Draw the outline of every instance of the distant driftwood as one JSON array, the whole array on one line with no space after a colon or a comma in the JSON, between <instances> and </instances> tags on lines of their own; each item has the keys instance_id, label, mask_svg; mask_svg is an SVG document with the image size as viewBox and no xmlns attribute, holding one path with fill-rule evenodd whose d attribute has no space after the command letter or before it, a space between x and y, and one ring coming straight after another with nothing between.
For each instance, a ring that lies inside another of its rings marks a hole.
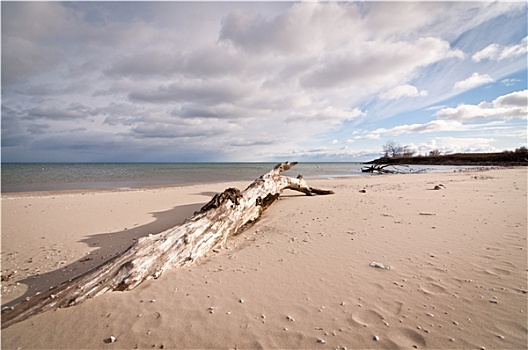
<instances>
[{"instance_id":1,"label":"distant driftwood","mask_svg":"<svg viewBox=\"0 0 528 350\"><path fill-rule=\"evenodd\" d=\"M223 193L215 195L212 200L182 224L157 234L141 238L124 252L99 266L73 279L34 296L13 307L2 310L2 329L47 310L76 305L88 299L110 291L130 291L146 280L159 277L165 270L173 267L188 266L217 246L223 247L228 237L239 233L251 223L258 219L261 215L279 196L286 189L299 191L309 196L332 194L332 190L323 190L310 187L300 174L297 178L282 176L281 172L288 170L297 163L284 162L276 165L274 169L258 178L243 191L233 188L226 189Z\"/></svg>"},{"instance_id":2,"label":"distant driftwood","mask_svg":"<svg viewBox=\"0 0 528 350\"><path fill-rule=\"evenodd\" d=\"M384 174L404 174L415 173L424 172L427 170L423 169L415 171L408 169L405 170L396 168L394 165L389 164L381 165L375 164L367 167L364 167L360 170L363 172L369 173ZM392 167L389 170L388 167Z\"/></svg>"}]
</instances>

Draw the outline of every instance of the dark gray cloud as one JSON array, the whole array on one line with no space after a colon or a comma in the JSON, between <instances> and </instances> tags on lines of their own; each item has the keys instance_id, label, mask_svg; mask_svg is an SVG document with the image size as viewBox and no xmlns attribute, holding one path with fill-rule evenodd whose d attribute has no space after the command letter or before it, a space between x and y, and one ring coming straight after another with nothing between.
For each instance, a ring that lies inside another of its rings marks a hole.
<instances>
[{"instance_id":1,"label":"dark gray cloud","mask_svg":"<svg viewBox=\"0 0 528 350\"><path fill-rule=\"evenodd\" d=\"M40 84L38 85L34 85L28 86L23 90L19 90L17 91L18 93L30 96L47 96L62 95L68 92L68 90L66 89L58 89L46 84Z\"/></svg>"},{"instance_id":2,"label":"dark gray cloud","mask_svg":"<svg viewBox=\"0 0 528 350\"><path fill-rule=\"evenodd\" d=\"M242 119L251 118L254 110L245 108L232 104L223 104L211 106L204 106L200 104L186 104L180 108L172 110L171 115L184 118L199 118L230 119L236 119L240 120Z\"/></svg>"},{"instance_id":3,"label":"dark gray cloud","mask_svg":"<svg viewBox=\"0 0 528 350\"><path fill-rule=\"evenodd\" d=\"M30 109L24 117L21 118L25 119L34 120L41 119L58 120L71 121L75 120L86 119L96 113L91 108L78 103L71 103L70 105L64 108L61 108L53 106L41 106Z\"/></svg>"},{"instance_id":4,"label":"dark gray cloud","mask_svg":"<svg viewBox=\"0 0 528 350\"><path fill-rule=\"evenodd\" d=\"M241 138L239 139L233 140L233 141L229 143L229 146L239 147L260 146L266 146L275 144L279 143L279 140L273 139L264 138L256 139L249 139Z\"/></svg>"},{"instance_id":5,"label":"dark gray cloud","mask_svg":"<svg viewBox=\"0 0 528 350\"><path fill-rule=\"evenodd\" d=\"M105 116L103 124L114 125L133 125L138 122L140 122L148 116L148 109L143 107L128 103L115 103L113 102L106 106L97 108L94 112L99 115Z\"/></svg>"},{"instance_id":6,"label":"dark gray cloud","mask_svg":"<svg viewBox=\"0 0 528 350\"><path fill-rule=\"evenodd\" d=\"M181 125L174 125L163 123L142 123L134 127L133 127L131 131L135 136L149 138L162 138L169 139L184 138L207 137L218 135L222 135L227 130L224 128L220 128L212 126L203 126L199 128Z\"/></svg>"},{"instance_id":7,"label":"dark gray cloud","mask_svg":"<svg viewBox=\"0 0 528 350\"><path fill-rule=\"evenodd\" d=\"M197 79L195 80L183 80L180 82L175 82L168 85L162 85L155 89L136 91L129 94L130 100L154 103L185 102L198 102L212 105L221 103L227 101L237 101L252 92L251 86L240 81L232 80L206 80Z\"/></svg>"},{"instance_id":8,"label":"dark gray cloud","mask_svg":"<svg viewBox=\"0 0 528 350\"><path fill-rule=\"evenodd\" d=\"M1 141L2 149L3 147L2 151L4 151L4 147L13 147L22 145L26 143L30 139L28 135L24 133L20 132L16 133L11 130L10 131L6 131L5 136L3 134ZM6 159L4 156L5 156L4 152L2 152L3 157Z\"/></svg>"},{"instance_id":9,"label":"dark gray cloud","mask_svg":"<svg viewBox=\"0 0 528 350\"><path fill-rule=\"evenodd\" d=\"M53 132L53 134L48 133L37 139L30 144L31 149L43 151L46 150L50 151L57 150L62 150L68 152L82 151L88 153L92 150L96 153L107 153L111 150L125 147L124 140L117 135L111 133L91 130L82 127L80 128L65 129Z\"/></svg>"},{"instance_id":10,"label":"dark gray cloud","mask_svg":"<svg viewBox=\"0 0 528 350\"><path fill-rule=\"evenodd\" d=\"M108 69L104 73L110 76L156 76L156 75L168 77L172 76L178 72L182 72L185 64L183 55L177 52L175 53L168 50L159 50L155 51L151 50L147 50L136 54L127 56L119 59Z\"/></svg>"},{"instance_id":11,"label":"dark gray cloud","mask_svg":"<svg viewBox=\"0 0 528 350\"><path fill-rule=\"evenodd\" d=\"M32 124L27 127L27 131L31 133L32 134L45 134L47 130L51 129L49 124Z\"/></svg>"},{"instance_id":12,"label":"dark gray cloud","mask_svg":"<svg viewBox=\"0 0 528 350\"><path fill-rule=\"evenodd\" d=\"M2 113L1 134L1 138L2 150L4 150L4 147L12 147L24 144L29 140L30 140L30 136L25 132L23 126L20 121L20 112L3 104L1 109Z\"/></svg>"},{"instance_id":13,"label":"dark gray cloud","mask_svg":"<svg viewBox=\"0 0 528 350\"><path fill-rule=\"evenodd\" d=\"M142 78L155 76L170 77L179 75L190 78L212 78L221 77L229 75L238 75L251 68L249 60L250 58L221 46L216 45L210 47L202 48L189 52L181 52L161 47L157 47L146 51L124 57L119 59L110 67L104 73L111 77L120 76L126 76Z\"/></svg>"},{"instance_id":14,"label":"dark gray cloud","mask_svg":"<svg viewBox=\"0 0 528 350\"><path fill-rule=\"evenodd\" d=\"M74 16L70 13L58 2L34 2L30 3L16 2L2 2L2 85L16 83L59 66L67 54L66 45L59 45L64 41L68 41L75 37L77 30Z\"/></svg>"}]
</instances>

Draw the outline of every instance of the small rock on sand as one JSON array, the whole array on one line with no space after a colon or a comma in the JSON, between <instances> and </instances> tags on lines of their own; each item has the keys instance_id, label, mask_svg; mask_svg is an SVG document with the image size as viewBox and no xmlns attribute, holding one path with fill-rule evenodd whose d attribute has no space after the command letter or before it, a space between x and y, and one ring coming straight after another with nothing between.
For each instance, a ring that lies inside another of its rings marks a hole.
<instances>
[{"instance_id":1,"label":"small rock on sand","mask_svg":"<svg viewBox=\"0 0 528 350\"><path fill-rule=\"evenodd\" d=\"M389 270L390 268L390 266L382 263L376 262L371 262L370 265L372 267L378 268L385 269Z\"/></svg>"}]
</instances>

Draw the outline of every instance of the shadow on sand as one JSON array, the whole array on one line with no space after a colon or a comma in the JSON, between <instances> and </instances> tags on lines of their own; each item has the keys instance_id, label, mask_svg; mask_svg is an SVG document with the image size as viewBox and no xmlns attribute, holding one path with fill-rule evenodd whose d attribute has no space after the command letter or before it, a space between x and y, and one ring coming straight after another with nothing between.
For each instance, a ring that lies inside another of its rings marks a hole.
<instances>
[{"instance_id":1,"label":"shadow on sand","mask_svg":"<svg viewBox=\"0 0 528 350\"><path fill-rule=\"evenodd\" d=\"M83 274L101 265L112 258L128 249L137 239L153 234L158 234L168 229L179 225L189 218L206 203L189 204L175 207L167 211L151 213L155 220L147 224L131 228L126 228L119 232L93 234L80 241L92 248L97 248L78 260L68 265L63 265L59 268L53 271L41 274L37 274L17 281L18 283L25 284L27 288L26 292L21 296L7 303L2 305L2 308L14 306L27 298L65 282ZM282 193L281 198L304 196L305 194L289 193L285 195ZM213 197L217 192L203 192L195 194L202 196Z\"/></svg>"},{"instance_id":2,"label":"shadow on sand","mask_svg":"<svg viewBox=\"0 0 528 350\"><path fill-rule=\"evenodd\" d=\"M21 296L3 305L2 308L16 305L25 299L83 274L99 266L113 257L123 252L131 246L137 239L153 234L157 234L175 226L179 225L192 216L194 212L200 209L204 203L191 204L178 206L166 211L151 213L155 220L152 222L144 225L131 228L125 228L123 231L90 235L81 241L90 247L99 249L94 250L80 259L68 265L62 265L59 269L46 273L35 275L16 281L27 286L27 291Z\"/></svg>"}]
</instances>

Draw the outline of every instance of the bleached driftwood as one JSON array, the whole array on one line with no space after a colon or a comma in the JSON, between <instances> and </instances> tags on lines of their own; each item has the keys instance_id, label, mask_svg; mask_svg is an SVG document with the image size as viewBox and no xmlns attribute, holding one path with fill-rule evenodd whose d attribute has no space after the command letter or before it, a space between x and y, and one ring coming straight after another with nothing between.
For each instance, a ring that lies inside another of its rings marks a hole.
<instances>
[{"instance_id":1,"label":"bleached driftwood","mask_svg":"<svg viewBox=\"0 0 528 350\"><path fill-rule=\"evenodd\" d=\"M164 271L172 267L188 266L218 245L223 246L229 237L242 231L244 226L258 219L264 210L270 206L286 188L310 195L333 194L332 190L321 190L310 187L300 175L296 178L281 175L282 171L288 170L297 163L284 162L277 165L274 169L260 177L242 191L232 188L227 189L222 193L217 195L199 211L179 226L174 227L155 235L141 238L124 252L90 271L73 279L30 298L15 306L2 310L2 329L47 310L76 305L87 299L100 295L109 291L130 291L146 280L159 277Z\"/></svg>"},{"instance_id":2,"label":"bleached driftwood","mask_svg":"<svg viewBox=\"0 0 528 350\"><path fill-rule=\"evenodd\" d=\"M360 170L363 172L375 173L380 174L404 174L419 173L427 171L425 170L427 169L422 169L416 170L412 169L407 166L404 166L408 168L406 169L396 168L393 164L388 164L382 165L375 164L368 167L364 167ZM391 167L393 169L387 169L387 167Z\"/></svg>"}]
</instances>

